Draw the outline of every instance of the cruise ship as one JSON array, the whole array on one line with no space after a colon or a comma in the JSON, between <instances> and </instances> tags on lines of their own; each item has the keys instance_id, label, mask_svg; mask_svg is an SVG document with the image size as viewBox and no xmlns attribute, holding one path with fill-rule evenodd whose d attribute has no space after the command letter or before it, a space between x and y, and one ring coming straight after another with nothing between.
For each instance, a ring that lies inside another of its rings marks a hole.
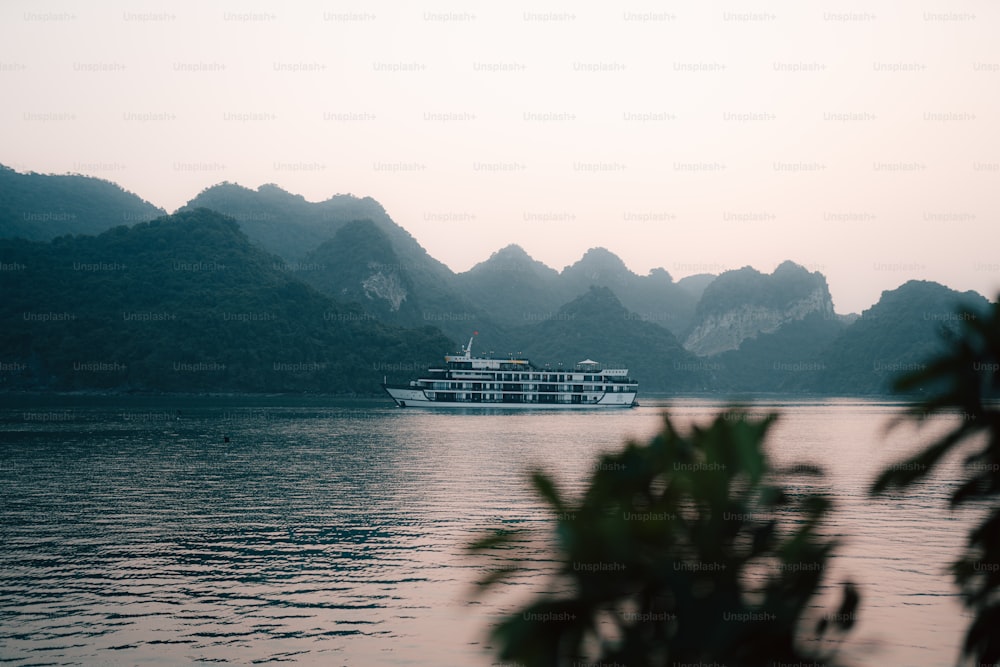
<instances>
[{"instance_id":1,"label":"cruise ship","mask_svg":"<svg viewBox=\"0 0 1000 667\"><path fill-rule=\"evenodd\" d=\"M637 406L638 382L629 378L627 368L603 368L602 364L589 359L577 363L573 370L538 368L526 359L496 359L488 357L472 357L472 339L459 355L446 355L444 366L431 368L421 377L406 384L382 384L385 390L399 407L448 408L516 408L539 409L623 408Z\"/></svg>"}]
</instances>

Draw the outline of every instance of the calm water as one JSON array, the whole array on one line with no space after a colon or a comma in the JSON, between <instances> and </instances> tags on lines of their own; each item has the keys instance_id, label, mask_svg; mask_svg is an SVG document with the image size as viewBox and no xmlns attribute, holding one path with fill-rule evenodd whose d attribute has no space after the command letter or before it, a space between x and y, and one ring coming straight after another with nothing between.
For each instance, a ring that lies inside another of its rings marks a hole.
<instances>
[{"instance_id":1,"label":"calm water","mask_svg":"<svg viewBox=\"0 0 1000 667\"><path fill-rule=\"evenodd\" d=\"M644 398L644 407L620 412L439 414L397 409L383 401L331 403L232 399L103 399L39 406L0 403L0 659L18 665L176 664L491 665L486 635L489 624L543 584L552 564L541 553L534 571L494 594L474 597L472 585L491 565L465 557L462 547L488 528L502 525L547 528L549 519L525 484L525 468L536 463L555 473L566 489L579 489L597 453L615 448L628 436L647 438L659 427L661 407ZM838 505L828 530L844 537L828 581L855 580L864 593L860 624L843 650L859 665L937 665L953 663L966 622L943 567L960 549L973 516L948 513L944 500L958 471L954 466L900 502L869 499L865 492L877 469L920 443L924 433L905 428L885 436L882 430L898 405L845 400L770 404L784 415L769 445L777 460L811 460L827 468L827 486ZM672 401L671 411L681 422L704 421L720 406L705 400ZM925 424L926 433L948 426L941 421Z\"/></svg>"}]
</instances>

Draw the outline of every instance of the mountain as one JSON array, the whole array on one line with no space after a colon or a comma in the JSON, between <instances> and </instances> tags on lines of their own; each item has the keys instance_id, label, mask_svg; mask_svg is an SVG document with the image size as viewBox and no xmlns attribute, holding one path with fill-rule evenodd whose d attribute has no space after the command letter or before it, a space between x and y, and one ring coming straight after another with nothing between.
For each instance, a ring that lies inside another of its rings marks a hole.
<instances>
[{"instance_id":1,"label":"mountain","mask_svg":"<svg viewBox=\"0 0 1000 667\"><path fill-rule=\"evenodd\" d=\"M80 175L49 175L34 173L21 173L0 164L0 238L19 238L42 241L68 234L96 234L116 226L149 220L164 215L164 211L109 181Z\"/></svg>"},{"instance_id":2,"label":"mountain","mask_svg":"<svg viewBox=\"0 0 1000 667\"><path fill-rule=\"evenodd\" d=\"M695 274L681 279L676 283L678 287L687 292L694 299L695 303L700 300L705 290L717 277L715 274Z\"/></svg>"},{"instance_id":3,"label":"mountain","mask_svg":"<svg viewBox=\"0 0 1000 667\"><path fill-rule=\"evenodd\" d=\"M730 392L780 392L785 393L808 392L822 392L822 379L825 366L821 358L824 351L847 326L840 317L829 317L818 312L813 312L800 319L785 322L772 332L759 334L742 341L738 349L724 352L705 360L706 366L714 369L722 380L718 389Z\"/></svg>"},{"instance_id":4,"label":"mountain","mask_svg":"<svg viewBox=\"0 0 1000 667\"><path fill-rule=\"evenodd\" d=\"M456 276L456 283L460 292L471 302L489 311L491 317L499 323L515 326L539 322L553 315L558 308L577 295L561 284L559 272L533 259L518 245L510 245L492 254L487 260Z\"/></svg>"},{"instance_id":5,"label":"mountain","mask_svg":"<svg viewBox=\"0 0 1000 667\"><path fill-rule=\"evenodd\" d=\"M375 318L385 321L412 323L420 319L420 310L414 298L412 283L386 235L369 220L348 222L338 230L332 239L324 242L307 256L295 272L300 278L341 301L358 303Z\"/></svg>"},{"instance_id":6,"label":"mountain","mask_svg":"<svg viewBox=\"0 0 1000 667\"><path fill-rule=\"evenodd\" d=\"M325 241L332 239L338 230L348 222L368 219L388 237L396 253L406 261L427 263L443 274L451 274L450 269L430 256L409 233L393 221L378 202L369 197L359 198L349 194L340 194L320 202L310 202L300 195L292 194L273 184L262 185L256 190L227 182L205 189L178 211L208 208L236 219L247 236L266 250L281 257L287 262L295 264Z\"/></svg>"},{"instance_id":7,"label":"mountain","mask_svg":"<svg viewBox=\"0 0 1000 667\"><path fill-rule=\"evenodd\" d=\"M693 323L684 340L684 347L701 357L737 349L743 341L763 333L773 332L786 323L802 319L813 313L831 319L835 317L830 293L824 276L818 272L812 273L791 261L785 261L769 276L749 267L723 273L705 287L697 306Z\"/></svg>"},{"instance_id":8,"label":"mountain","mask_svg":"<svg viewBox=\"0 0 1000 667\"><path fill-rule=\"evenodd\" d=\"M466 272L457 275L432 257L372 199L341 194L316 204L269 184L253 190L231 183L222 183L204 191L180 210L206 207L234 217L248 236L266 250L282 257L305 281L336 298L352 298L381 320L410 327L421 323L438 325L449 337L462 338L474 329L498 330L540 321L594 285L610 287L623 302L642 318L679 334L688 328L700 293L700 286L679 286L662 268L642 277L631 272L617 256L602 248L591 249L576 263L560 273L530 258L519 246L508 246ZM356 248L358 239L337 234L345 225L366 219L386 237L395 259L385 261L386 247L374 251L374 255L340 252L336 246L345 242ZM394 294L387 301L381 295Z\"/></svg>"},{"instance_id":9,"label":"mountain","mask_svg":"<svg viewBox=\"0 0 1000 667\"><path fill-rule=\"evenodd\" d=\"M463 340L475 330L497 330L493 321L478 308L445 285L423 264L404 261L399 257L387 235L369 219L345 223L333 237L308 254L295 273L301 279L338 300L357 304L375 319L405 327L437 326L454 340Z\"/></svg>"},{"instance_id":10,"label":"mountain","mask_svg":"<svg viewBox=\"0 0 1000 667\"><path fill-rule=\"evenodd\" d=\"M700 361L684 349L670 331L655 324L643 321L635 314L626 309L609 287L592 287L584 294L563 306L548 319L533 325L522 327L514 332L516 353L525 355L538 365L550 364L554 369L560 365L571 368L578 362L590 358L611 366L622 365L630 369L630 375L640 382L640 391L701 391L711 387L711 378L703 372Z\"/></svg>"},{"instance_id":11,"label":"mountain","mask_svg":"<svg viewBox=\"0 0 1000 667\"><path fill-rule=\"evenodd\" d=\"M540 321L556 312L560 306L588 291L591 286L609 286L624 305L641 319L658 325L680 335L689 329L700 295L712 277L693 277L676 284L665 270L657 268L644 277L632 273L616 255L603 248L592 248L579 261L559 272L529 257L519 246L507 246L466 272L457 275L432 257L372 199L341 194L315 204L270 184L253 190L231 183L221 183L202 192L180 210L207 207L235 218L249 238L266 250L281 256L300 278L335 298L353 300L382 321L405 326L436 325L452 339L462 339L475 329L497 333ZM367 220L388 240L376 239L369 229L364 241L356 228L337 235L347 225ZM495 337L500 345L506 334Z\"/></svg>"},{"instance_id":12,"label":"mountain","mask_svg":"<svg viewBox=\"0 0 1000 667\"><path fill-rule=\"evenodd\" d=\"M359 309L342 305L305 284L281 268L279 259L253 246L234 220L209 210L199 209L107 231L98 236L60 237L48 243L0 240L0 252L8 269L0 273L0 322L0 349L10 372L0 373L0 380L7 389L151 391L375 392L384 374L401 380L455 346L435 329L403 330L374 321Z\"/></svg>"},{"instance_id":13,"label":"mountain","mask_svg":"<svg viewBox=\"0 0 1000 667\"><path fill-rule=\"evenodd\" d=\"M960 324L956 310L960 303L975 311L985 309L989 302L981 295L972 291L961 293L934 282L912 280L893 290L883 292L878 302L862 314L829 344L821 356L823 373L817 385L826 393L855 395L860 394L889 393L893 378L908 371L918 370L931 357L944 351L944 338Z\"/></svg>"},{"instance_id":14,"label":"mountain","mask_svg":"<svg viewBox=\"0 0 1000 667\"><path fill-rule=\"evenodd\" d=\"M685 289L674 283L669 273L661 268L654 269L647 276L640 276L632 272L617 255L603 248L592 248L585 253L581 259L572 265L565 267L560 276L565 290L574 296L585 293L590 286L603 286L611 289L626 308L638 315L641 320L651 322L669 330L679 337L689 328L698 302L697 289Z\"/></svg>"},{"instance_id":15,"label":"mountain","mask_svg":"<svg viewBox=\"0 0 1000 667\"><path fill-rule=\"evenodd\" d=\"M535 361L570 365L586 357L630 366L646 391L875 393L887 391L891 377L921 363L941 346L938 334L956 326L953 310L958 301L982 306L987 300L974 292L959 293L935 283L913 281L889 292L862 315L835 315L825 278L789 261L768 275L751 268L675 280L662 268L639 277L608 249L593 248L559 272L533 259L518 245L507 246L466 272L457 275L431 256L372 199L341 195L315 203L270 184L253 190L227 182L207 189L171 217L110 182L86 177L22 174L0 166L0 236L0 359L0 388L183 391L372 391L384 374L402 381L478 331L477 350L529 354Z\"/></svg>"},{"instance_id":16,"label":"mountain","mask_svg":"<svg viewBox=\"0 0 1000 667\"><path fill-rule=\"evenodd\" d=\"M591 248L578 261L559 272L532 258L518 245L509 245L468 271L457 275L458 288L471 302L482 304L489 309L490 317L503 326L517 326L539 322L555 314L562 305L586 293L594 286L609 288L621 302L641 320L656 324L678 334L686 329L694 313L700 291L697 287L686 289L675 283L663 268L654 269L648 276L640 276L632 272L617 255L603 248Z\"/></svg>"},{"instance_id":17,"label":"mountain","mask_svg":"<svg viewBox=\"0 0 1000 667\"><path fill-rule=\"evenodd\" d=\"M564 268L561 274L563 282L571 286L574 291L586 291L592 285L608 287L612 290L626 288L638 276L631 271L617 255L602 247L590 248L576 263Z\"/></svg>"},{"instance_id":18,"label":"mountain","mask_svg":"<svg viewBox=\"0 0 1000 667\"><path fill-rule=\"evenodd\" d=\"M452 270L428 254L412 236L396 223L374 199L339 194L321 202L309 202L274 185L264 185L255 190L224 182L204 191L180 210L204 207L232 216L249 238L265 250L281 256L287 268L314 287L338 300L351 299L381 321L404 326L436 326L456 340L463 339L476 328L495 329L493 320L485 316L486 308L471 302L459 292Z\"/></svg>"}]
</instances>

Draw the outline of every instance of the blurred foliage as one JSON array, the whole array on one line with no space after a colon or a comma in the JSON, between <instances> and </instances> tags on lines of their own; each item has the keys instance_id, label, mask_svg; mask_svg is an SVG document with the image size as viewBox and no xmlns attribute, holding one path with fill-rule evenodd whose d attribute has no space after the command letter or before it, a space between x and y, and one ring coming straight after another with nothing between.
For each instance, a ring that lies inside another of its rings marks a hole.
<instances>
[{"instance_id":1,"label":"blurred foliage","mask_svg":"<svg viewBox=\"0 0 1000 667\"><path fill-rule=\"evenodd\" d=\"M616 664L631 665L724 664L730 667L788 664L837 664L834 645L854 623L860 595L852 583L843 584L842 605L832 614L818 615L815 599L836 542L823 537L820 524L832 505L820 492L791 492L778 481L801 480L803 489L821 483L821 471L808 465L785 470L772 467L763 444L776 415L760 417L734 407L717 416L709 426L694 426L688 435L680 434L667 416L662 431L645 445L630 441L622 451L601 456L582 496L576 501L563 497L550 477L540 471L533 472L533 486L556 515L557 570L548 590L498 624L492 633L500 659L525 665ZM525 536L518 531L499 531L469 546L474 555L504 554L511 564L495 568L479 583L480 593L513 575L518 559L511 557Z\"/></svg>"},{"instance_id":2,"label":"blurred foliage","mask_svg":"<svg viewBox=\"0 0 1000 667\"><path fill-rule=\"evenodd\" d=\"M903 420L921 423L933 416L947 416L954 420L953 428L918 453L885 469L871 488L874 495L894 489L906 489L929 477L939 462L951 454L962 454L965 477L949 499L951 508L968 505L989 509L986 518L970 531L965 551L950 567L966 606L974 615L962 649L963 657L979 665L1000 664L1000 413L996 400L1000 392L1000 303L993 303L985 313L980 309L960 308L956 313L957 330L946 333L946 351L932 359L919 370L900 377L895 386L899 392L923 392L927 397L910 407Z\"/></svg>"}]
</instances>

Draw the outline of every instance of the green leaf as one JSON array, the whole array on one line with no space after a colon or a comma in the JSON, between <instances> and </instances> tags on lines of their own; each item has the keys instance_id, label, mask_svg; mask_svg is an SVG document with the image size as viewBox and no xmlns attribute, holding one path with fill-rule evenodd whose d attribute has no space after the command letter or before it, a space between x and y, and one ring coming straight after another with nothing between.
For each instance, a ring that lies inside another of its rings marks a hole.
<instances>
[{"instance_id":1,"label":"green leaf","mask_svg":"<svg viewBox=\"0 0 1000 667\"><path fill-rule=\"evenodd\" d=\"M466 548L467 551L474 552L493 550L503 547L508 547L515 539L523 536L525 531L518 529L494 529L491 533L469 544Z\"/></svg>"},{"instance_id":2,"label":"green leaf","mask_svg":"<svg viewBox=\"0 0 1000 667\"><path fill-rule=\"evenodd\" d=\"M837 613L837 622L841 629L845 631L849 630L854 626L856 613L860 603L860 594L856 586L851 582L846 582L844 586L842 603Z\"/></svg>"},{"instance_id":3,"label":"green leaf","mask_svg":"<svg viewBox=\"0 0 1000 667\"><path fill-rule=\"evenodd\" d=\"M552 479L543 472L539 470L535 470L531 475L531 479L534 487L541 497L549 503L557 513L562 513L566 511L565 506Z\"/></svg>"},{"instance_id":4,"label":"green leaf","mask_svg":"<svg viewBox=\"0 0 1000 667\"><path fill-rule=\"evenodd\" d=\"M964 430L960 429L950 433L918 454L888 467L878 476L870 491L873 495L882 493L893 487L904 488L918 481L930 473L934 466L955 445L964 438Z\"/></svg>"}]
</instances>

